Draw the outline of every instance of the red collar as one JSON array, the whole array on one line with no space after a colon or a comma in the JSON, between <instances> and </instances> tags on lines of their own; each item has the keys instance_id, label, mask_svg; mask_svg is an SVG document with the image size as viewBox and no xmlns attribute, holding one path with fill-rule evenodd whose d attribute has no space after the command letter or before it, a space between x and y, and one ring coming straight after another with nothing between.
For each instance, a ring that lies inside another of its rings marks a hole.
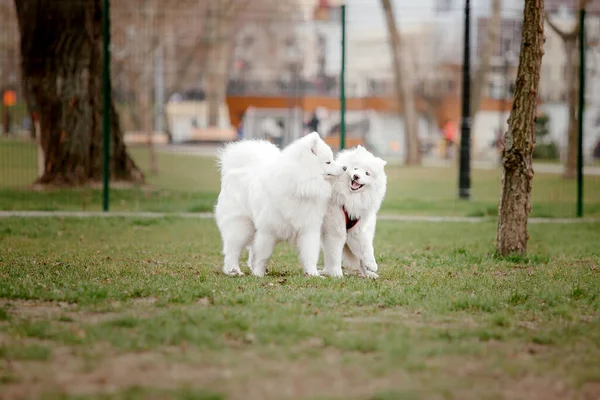
<instances>
[{"instance_id":1,"label":"red collar","mask_svg":"<svg viewBox=\"0 0 600 400\"><path fill-rule=\"evenodd\" d=\"M359 219L351 219L348 214L344 206L342 206L342 209L344 213L346 225L346 229L349 230L353 228L359 221Z\"/></svg>"}]
</instances>

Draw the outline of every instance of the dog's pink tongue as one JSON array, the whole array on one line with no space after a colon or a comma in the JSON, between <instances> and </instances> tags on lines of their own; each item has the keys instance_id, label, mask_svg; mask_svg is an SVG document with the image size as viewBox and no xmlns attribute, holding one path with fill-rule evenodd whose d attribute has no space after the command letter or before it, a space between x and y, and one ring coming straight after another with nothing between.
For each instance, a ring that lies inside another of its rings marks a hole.
<instances>
[{"instance_id":1,"label":"dog's pink tongue","mask_svg":"<svg viewBox=\"0 0 600 400\"><path fill-rule=\"evenodd\" d=\"M361 185L356 181L352 181L351 186L353 189L357 189L360 188Z\"/></svg>"}]
</instances>

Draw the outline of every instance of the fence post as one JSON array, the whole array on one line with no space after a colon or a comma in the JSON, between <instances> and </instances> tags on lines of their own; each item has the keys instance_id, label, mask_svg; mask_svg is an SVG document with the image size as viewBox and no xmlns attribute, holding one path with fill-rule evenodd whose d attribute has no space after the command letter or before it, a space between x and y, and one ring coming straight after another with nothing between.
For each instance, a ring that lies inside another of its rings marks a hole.
<instances>
[{"instance_id":1,"label":"fence post","mask_svg":"<svg viewBox=\"0 0 600 400\"><path fill-rule=\"evenodd\" d=\"M110 125L111 111L111 95L110 72L110 11L109 0L102 0L102 94L102 133L103 189L102 204L104 213L109 210L109 201L110 163L110 145L111 129Z\"/></svg>"},{"instance_id":2,"label":"fence post","mask_svg":"<svg viewBox=\"0 0 600 400\"><path fill-rule=\"evenodd\" d=\"M579 64L579 81L578 116L578 142L577 171L577 217L583 217L583 132L583 118L585 102L585 72L586 68L585 61L585 7L581 7L579 14L580 22L579 39L579 51L580 55Z\"/></svg>"},{"instance_id":3,"label":"fence post","mask_svg":"<svg viewBox=\"0 0 600 400\"><path fill-rule=\"evenodd\" d=\"M345 71L346 35L346 6L344 3L341 7L341 60L340 83L340 150L344 150L345 146L346 126L345 121L346 106L345 85Z\"/></svg>"}]
</instances>

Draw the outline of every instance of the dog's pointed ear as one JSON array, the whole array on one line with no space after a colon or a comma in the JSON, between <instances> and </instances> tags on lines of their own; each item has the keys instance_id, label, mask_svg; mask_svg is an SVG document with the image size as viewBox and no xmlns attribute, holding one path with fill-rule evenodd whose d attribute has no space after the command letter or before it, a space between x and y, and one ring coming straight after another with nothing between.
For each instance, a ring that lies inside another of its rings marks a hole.
<instances>
[{"instance_id":1,"label":"dog's pointed ear","mask_svg":"<svg viewBox=\"0 0 600 400\"><path fill-rule=\"evenodd\" d=\"M387 165L387 161L386 161L381 158L378 157L376 158L378 162L379 162L382 167L386 166Z\"/></svg>"},{"instance_id":2,"label":"dog's pointed ear","mask_svg":"<svg viewBox=\"0 0 600 400\"><path fill-rule=\"evenodd\" d=\"M311 152L315 155L317 154L317 150L318 142L320 139L319 133L315 131L313 131L313 132L309 134L310 138L311 148Z\"/></svg>"}]
</instances>

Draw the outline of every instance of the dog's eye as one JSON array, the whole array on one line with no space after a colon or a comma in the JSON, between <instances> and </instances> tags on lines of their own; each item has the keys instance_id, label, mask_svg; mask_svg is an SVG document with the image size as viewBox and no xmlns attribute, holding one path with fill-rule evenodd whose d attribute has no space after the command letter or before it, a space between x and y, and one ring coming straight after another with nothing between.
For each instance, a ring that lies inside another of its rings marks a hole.
<instances>
[{"instance_id":1,"label":"dog's eye","mask_svg":"<svg viewBox=\"0 0 600 400\"><path fill-rule=\"evenodd\" d=\"M368 171L364 173L368 176L370 176L370 172L369 173Z\"/></svg>"},{"instance_id":2,"label":"dog's eye","mask_svg":"<svg viewBox=\"0 0 600 400\"><path fill-rule=\"evenodd\" d=\"M325 163L327 164L331 164L331 162L329 161L327 162Z\"/></svg>"}]
</instances>

